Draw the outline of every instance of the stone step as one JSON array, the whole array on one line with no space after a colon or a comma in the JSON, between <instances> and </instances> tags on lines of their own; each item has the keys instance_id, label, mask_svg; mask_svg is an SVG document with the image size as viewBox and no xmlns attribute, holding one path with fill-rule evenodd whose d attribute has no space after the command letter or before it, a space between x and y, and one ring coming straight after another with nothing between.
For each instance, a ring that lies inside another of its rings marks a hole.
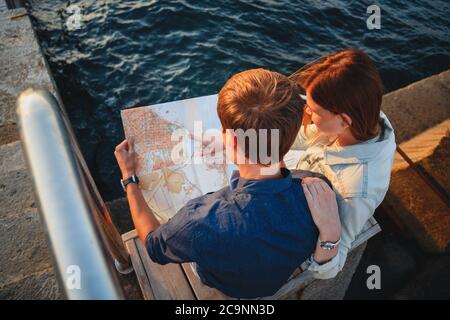
<instances>
[{"instance_id":1,"label":"stone step","mask_svg":"<svg viewBox=\"0 0 450 320\"><path fill-rule=\"evenodd\" d=\"M442 253L449 250L450 238L450 210L446 203L426 184L412 168L402 163L393 171L389 191L384 202L389 206L409 232L419 243L424 250L433 253ZM448 170L448 163L450 148L450 135L446 135L435 148L432 154L414 163L426 169L444 189L448 189L450 185L450 176Z\"/></svg>"},{"instance_id":2,"label":"stone step","mask_svg":"<svg viewBox=\"0 0 450 320\"><path fill-rule=\"evenodd\" d=\"M60 291L57 283L53 268L48 268L32 274L18 280L5 285L0 288L0 300L42 300L57 300L65 298Z\"/></svg>"},{"instance_id":3,"label":"stone step","mask_svg":"<svg viewBox=\"0 0 450 320\"><path fill-rule=\"evenodd\" d=\"M448 170L450 155L450 110L449 106L450 96L450 70L423 80L384 96L383 108L394 126L396 137L401 149L409 156L414 163L424 169L442 188L448 195L450 191L450 174ZM432 189L407 163L397 152L395 157L390 186L385 202L397 216L400 222L418 242L425 251L433 253L442 253L449 250L450 238L450 208Z\"/></svg>"},{"instance_id":4,"label":"stone step","mask_svg":"<svg viewBox=\"0 0 450 320\"><path fill-rule=\"evenodd\" d=\"M5 145L0 145L0 244L0 258L0 299L32 298L47 299L54 298L60 295L53 272L52 261L45 232L37 210L31 181L25 165L20 142L16 141Z\"/></svg>"},{"instance_id":5,"label":"stone step","mask_svg":"<svg viewBox=\"0 0 450 320\"><path fill-rule=\"evenodd\" d=\"M5 11L0 13L0 64L2 67L0 69L0 94L0 144L5 144L19 139L17 126L16 107L16 101L21 92L30 87L49 90L55 94L53 80L47 69L46 62L42 54L28 15L22 16L27 11L23 8Z\"/></svg>"},{"instance_id":6,"label":"stone step","mask_svg":"<svg viewBox=\"0 0 450 320\"><path fill-rule=\"evenodd\" d=\"M404 142L399 145L402 151L404 151L413 162L421 165L431 177L435 180L450 194L450 186L449 173L447 169L448 163L448 145L447 138L450 132L450 119L447 119L435 127L431 128L409 140ZM408 163L403 159L399 153L396 153L394 160L393 173L402 170L407 169Z\"/></svg>"},{"instance_id":7,"label":"stone step","mask_svg":"<svg viewBox=\"0 0 450 320\"><path fill-rule=\"evenodd\" d=\"M8 10L8 8L6 4L6 1L4 0L0 0L0 13L4 12Z\"/></svg>"},{"instance_id":8,"label":"stone step","mask_svg":"<svg viewBox=\"0 0 450 320\"><path fill-rule=\"evenodd\" d=\"M389 118L395 130L397 143L401 143L410 139L428 129L434 127L450 117L449 96L450 98L450 69L439 74L426 78L383 96L382 109Z\"/></svg>"},{"instance_id":9,"label":"stone step","mask_svg":"<svg viewBox=\"0 0 450 320\"><path fill-rule=\"evenodd\" d=\"M49 90L55 94L55 86L28 16L25 8L3 11L3 5L0 9L0 151L0 244L0 299L53 299L61 297L53 270L51 257L46 235L37 210L31 180L27 170L19 139L16 111L16 101L21 92L30 87Z\"/></svg>"}]
</instances>

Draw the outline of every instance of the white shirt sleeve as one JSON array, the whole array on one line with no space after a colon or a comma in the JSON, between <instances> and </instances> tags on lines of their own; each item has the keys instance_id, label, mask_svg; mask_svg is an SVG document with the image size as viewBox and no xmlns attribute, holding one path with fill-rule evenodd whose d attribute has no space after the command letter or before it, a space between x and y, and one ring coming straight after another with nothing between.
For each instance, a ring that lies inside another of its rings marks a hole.
<instances>
[{"instance_id":1,"label":"white shirt sleeve","mask_svg":"<svg viewBox=\"0 0 450 320\"><path fill-rule=\"evenodd\" d=\"M345 198L339 201L338 200L338 205L341 223L341 241L338 252L334 258L326 263L319 265L312 257L308 260L310 264L308 268L313 274L314 278L321 279L329 279L335 277L339 271L343 268L352 243L356 238L358 234L362 231L365 224L373 214L376 208L376 204L375 201L369 198L361 197L356 197L352 198Z\"/></svg>"}]
</instances>

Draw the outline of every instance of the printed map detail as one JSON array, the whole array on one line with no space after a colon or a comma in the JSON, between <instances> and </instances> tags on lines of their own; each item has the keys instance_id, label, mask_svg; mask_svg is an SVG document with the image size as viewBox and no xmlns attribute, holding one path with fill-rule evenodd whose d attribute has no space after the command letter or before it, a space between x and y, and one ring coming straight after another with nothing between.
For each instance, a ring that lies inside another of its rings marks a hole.
<instances>
[{"instance_id":1,"label":"printed map detail","mask_svg":"<svg viewBox=\"0 0 450 320\"><path fill-rule=\"evenodd\" d=\"M235 168L233 165L211 163L213 159L209 156L204 156L202 164L195 164L191 161L187 164L175 164L171 156L172 151L179 141L172 141L172 135L176 130L181 129L193 134L195 121L202 121L202 130L215 129L220 130L220 122L216 114L217 95L208 96L137 108L122 110L121 114L126 138L134 137L135 145L135 150L138 155L138 161L137 174L140 179L140 187L149 206L161 222L165 222L190 200L209 192L214 191L228 185L229 177ZM191 136L186 142L191 152L187 157L193 157L196 148L201 148L201 143L195 142Z\"/></svg>"}]
</instances>

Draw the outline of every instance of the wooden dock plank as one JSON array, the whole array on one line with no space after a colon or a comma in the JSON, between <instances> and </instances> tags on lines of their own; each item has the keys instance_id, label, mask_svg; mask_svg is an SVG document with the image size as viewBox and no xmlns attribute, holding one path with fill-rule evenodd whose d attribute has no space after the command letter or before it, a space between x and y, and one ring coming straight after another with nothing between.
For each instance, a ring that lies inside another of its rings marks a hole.
<instances>
[{"instance_id":1,"label":"wooden dock plank","mask_svg":"<svg viewBox=\"0 0 450 320\"><path fill-rule=\"evenodd\" d=\"M161 265L153 262L150 258L145 248L139 239L140 238L134 238L135 243L145 268L155 299L160 300L195 300L195 296L183 271L180 265L171 263L165 265Z\"/></svg>"},{"instance_id":2,"label":"wooden dock plank","mask_svg":"<svg viewBox=\"0 0 450 320\"><path fill-rule=\"evenodd\" d=\"M155 300L155 298L145 269L139 253L135 243L135 239L131 238L124 242L125 246L129 253L131 258L132 264L140 286L143 296L145 300Z\"/></svg>"},{"instance_id":3,"label":"wooden dock plank","mask_svg":"<svg viewBox=\"0 0 450 320\"><path fill-rule=\"evenodd\" d=\"M202 283L200 279L195 275L190 264L185 262L182 267L191 286L198 300L234 300L234 298L228 297L218 290L210 287Z\"/></svg>"},{"instance_id":4,"label":"wooden dock plank","mask_svg":"<svg viewBox=\"0 0 450 320\"><path fill-rule=\"evenodd\" d=\"M129 240L134 238L138 238L137 230L135 229L132 230L126 233L122 234L122 240L125 242Z\"/></svg>"}]
</instances>

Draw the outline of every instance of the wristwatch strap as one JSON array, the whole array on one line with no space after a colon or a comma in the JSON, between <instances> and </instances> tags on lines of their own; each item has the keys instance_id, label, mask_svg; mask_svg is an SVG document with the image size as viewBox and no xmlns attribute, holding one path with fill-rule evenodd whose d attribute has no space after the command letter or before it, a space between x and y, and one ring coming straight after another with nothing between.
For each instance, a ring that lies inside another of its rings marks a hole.
<instances>
[{"instance_id":1,"label":"wristwatch strap","mask_svg":"<svg viewBox=\"0 0 450 320\"><path fill-rule=\"evenodd\" d=\"M133 175L125 179L121 179L120 181L123 189L126 193L126 186L131 183L134 183L139 184L139 178L135 175Z\"/></svg>"}]
</instances>

